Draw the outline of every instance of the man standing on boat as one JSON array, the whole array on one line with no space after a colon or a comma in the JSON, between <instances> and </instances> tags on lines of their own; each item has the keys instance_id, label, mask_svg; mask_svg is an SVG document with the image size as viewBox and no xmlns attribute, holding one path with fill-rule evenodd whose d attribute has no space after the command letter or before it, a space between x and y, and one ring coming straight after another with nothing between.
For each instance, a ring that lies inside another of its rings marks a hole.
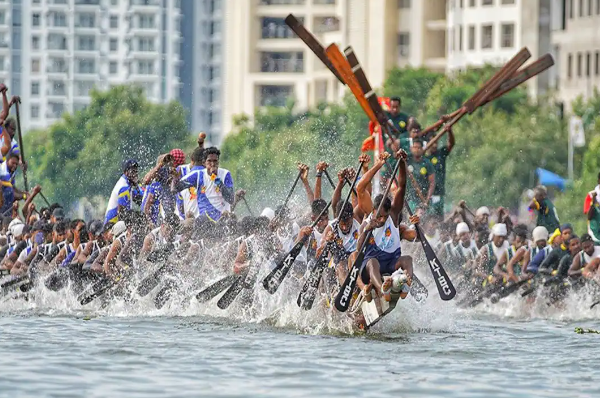
<instances>
[{"instance_id":1,"label":"man standing on boat","mask_svg":"<svg viewBox=\"0 0 600 398\"><path fill-rule=\"evenodd\" d=\"M139 166L136 160L129 159L123 163L123 173L115 185L110 197L105 215L104 224L118 222L120 216L122 217L123 213L131 210L132 206L133 195L137 192L138 186L137 188Z\"/></svg>"}]
</instances>

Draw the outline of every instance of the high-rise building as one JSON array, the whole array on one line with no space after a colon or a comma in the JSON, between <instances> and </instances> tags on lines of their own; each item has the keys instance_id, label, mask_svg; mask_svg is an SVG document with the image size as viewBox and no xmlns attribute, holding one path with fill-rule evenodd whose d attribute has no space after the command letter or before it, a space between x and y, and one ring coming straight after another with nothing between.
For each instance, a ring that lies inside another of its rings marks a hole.
<instances>
[{"instance_id":1,"label":"high-rise building","mask_svg":"<svg viewBox=\"0 0 600 398\"><path fill-rule=\"evenodd\" d=\"M447 72L452 72L486 64L502 65L515 55L522 47L528 47L532 55L532 61L546 53L553 51L550 41L550 0L448 0L447 5L447 46L448 50L447 63ZM552 71L540 75L528 83L530 94L535 96L544 92L549 88Z\"/></svg>"},{"instance_id":2,"label":"high-rise building","mask_svg":"<svg viewBox=\"0 0 600 398\"><path fill-rule=\"evenodd\" d=\"M126 83L134 83L143 87L148 98L153 102L162 103L178 98L179 92L180 36L179 21L181 17L179 0L28 0L12 1L0 0L0 78L9 88L9 93L22 95L24 99L21 112L23 130L46 127L66 112L72 112L84 108L89 102L89 92L91 88L107 89L111 86Z\"/></svg>"},{"instance_id":3,"label":"high-rise building","mask_svg":"<svg viewBox=\"0 0 600 398\"><path fill-rule=\"evenodd\" d=\"M182 0L181 7L182 14L181 31L183 37L181 53L182 64L180 77L182 82L180 98L182 104L188 109L188 124L193 132L205 131L209 143L220 144L222 127L221 122L222 113L221 106L222 91L221 79L223 60L222 38L223 34L223 8L227 2L223 0Z\"/></svg>"},{"instance_id":4,"label":"high-rise building","mask_svg":"<svg viewBox=\"0 0 600 398\"><path fill-rule=\"evenodd\" d=\"M557 66L557 72L555 80L558 100L564 104L566 111L570 110L571 102L579 96L586 98L593 96L594 89L598 89L600 85L600 41L596 39L600 36L600 1L594 0L579 1L569 0L552 0L552 43L555 48Z\"/></svg>"},{"instance_id":5,"label":"high-rise building","mask_svg":"<svg viewBox=\"0 0 600 398\"><path fill-rule=\"evenodd\" d=\"M446 67L445 48L446 39L445 0L282 0L228 0L224 16L224 51L227 55L223 77L222 130L226 134L232 129L232 116L244 113L251 116L256 108L267 105L283 105L293 97L299 110L317 105L320 101L335 101L340 99L344 92L343 87L325 66L285 24L284 19L289 13L293 13L325 45L336 43L343 47L351 43L374 87L382 85L389 69L397 65L426 66L434 70L444 71Z\"/></svg>"}]
</instances>

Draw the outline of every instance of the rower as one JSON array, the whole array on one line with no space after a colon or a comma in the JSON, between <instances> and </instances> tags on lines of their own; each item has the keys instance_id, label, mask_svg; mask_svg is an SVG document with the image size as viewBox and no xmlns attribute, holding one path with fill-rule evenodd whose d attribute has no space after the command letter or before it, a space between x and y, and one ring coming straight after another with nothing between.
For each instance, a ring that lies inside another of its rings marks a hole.
<instances>
[{"instance_id":1,"label":"rower","mask_svg":"<svg viewBox=\"0 0 600 398\"><path fill-rule=\"evenodd\" d=\"M369 193L365 190L375 175L385 164L390 155L385 152L381 154L374 165L363 177L357 186L358 204L363 212L369 215L362 225L357 246L362 247L363 242L367 245L363 262L363 269L359 279L360 284L364 286L364 296L368 303L372 300L372 288L374 288L377 295L382 295L387 302L391 300L392 279L383 281L383 276L392 274L401 267L407 274L407 283L409 287L413 275L412 264L412 258L408 256L402 256L400 243L401 237L399 225L401 213L404 205L406 186L406 169L405 162L407 158L407 153L400 149L396 155L402 163L399 165L398 188L392 200L379 194L372 203ZM372 234L368 242L364 242L370 230ZM381 214L376 213L382 203ZM399 296L404 299L406 295L406 291Z\"/></svg>"},{"instance_id":2,"label":"rower","mask_svg":"<svg viewBox=\"0 0 600 398\"><path fill-rule=\"evenodd\" d=\"M476 262L476 266L474 276L483 280L482 286L485 287L488 282L494 283L495 279L492 274L495 266L502 254L508 249L509 245L508 241L506 240L507 234L507 228L505 224L495 224L492 230L492 241L487 244L480 249Z\"/></svg>"},{"instance_id":3,"label":"rower","mask_svg":"<svg viewBox=\"0 0 600 398\"><path fill-rule=\"evenodd\" d=\"M569 277L574 278L579 278L582 274L583 269L590 263L593 259L600 258L600 247L594 245L594 241L591 235L586 233L582 235L580 240L582 249L574 258L569 269L567 273Z\"/></svg>"},{"instance_id":4,"label":"rower","mask_svg":"<svg viewBox=\"0 0 600 398\"><path fill-rule=\"evenodd\" d=\"M198 217L199 214L197 196L197 192L195 187L190 187L189 189L185 189L179 192L177 196L176 208L176 212L179 218L183 220L189 216ZM195 171L200 171L205 168L204 163L205 159L203 147L196 147L191 156L191 163L177 167L177 171L179 174L179 180L188 174Z\"/></svg>"},{"instance_id":5,"label":"rower","mask_svg":"<svg viewBox=\"0 0 600 398\"><path fill-rule=\"evenodd\" d=\"M451 258L455 259L463 269L469 269L473 267L469 264L477 257L479 251L475 242L471 237L469 227L466 222L462 222L456 225L456 235L459 240L457 245L453 249L453 254Z\"/></svg>"},{"instance_id":6,"label":"rower","mask_svg":"<svg viewBox=\"0 0 600 398\"><path fill-rule=\"evenodd\" d=\"M122 214L131 210L132 208L132 202L137 191L138 176L139 166L137 161L131 159L123 162L123 173L115 185L112 192L108 203L104 221L104 225L110 222L116 223L122 215Z\"/></svg>"},{"instance_id":7,"label":"rower","mask_svg":"<svg viewBox=\"0 0 600 398\"><path fill-rule=\"evenodd\" d=\"M515 256L520 249L527 248L528 241L527 238L527 226L520 224L515 227L514 230L515 238L512 244L502 254L494 267L493 273L497 280L503 283L507 283L510 277L507 269L507 265ZM519 264L517 271L520 275L522 264L513 262L512 265L513 266L512 271L514 275L515 265Z\"/></svg>"},{"instance_id":8,"label":"rower","mask_svg":"<svg viewBox=\"0 0 600 398\"><path fill-rule=\"evenodd\" d=\"M517 282L521 279L528 279L534 275L528 272L528 268L532 261L539 252L544 250L548 253L551 247L547 245L548 235L549 235L547 229L543 226L537 226L532 233L533 245L529 246L522 246L509 261L506 267L509 281ZM521 264L521 275L517 276L515 272L515 265L519 263ZM537 267L534 271L537 272Z\"/></svg>"}]
</instances>

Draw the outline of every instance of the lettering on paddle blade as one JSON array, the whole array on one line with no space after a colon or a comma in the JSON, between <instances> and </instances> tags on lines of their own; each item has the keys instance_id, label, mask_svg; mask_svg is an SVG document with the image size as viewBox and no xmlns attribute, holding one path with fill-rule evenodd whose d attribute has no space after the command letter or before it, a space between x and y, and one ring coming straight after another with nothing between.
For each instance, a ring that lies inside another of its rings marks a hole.
<instances>
[{"instance_id":1,"label":"lettering on paddle blade","mask_svg":"<svg viewBox=\"0 0 600 398\"><path fill-rule=\"evenodd\" d=\"M359 268L357 267L353 267L350 274L349 275L349 283L345 286L340 300L340 304L345 307L346 307L349 302L350 297L354 286L358 276Z\"/></svg>"},{"instance_id":2,"label":"lettering on paddle blade","mask_svg":"<svg viewBox=\"0 0 600 398\"><path fill-rule=\"evenodd\" d=\"M269 279L267 283L269 292L274 293L278 288L282 280L287 273L287 271L291 266L296 257L289 255L284 259L283 265L277 268L270 279ZM284 269L286 271L284 274Z\"/></svg>"},{"instance_id":3,"label":"lettering on paddle blade","mask_svg":"<svg viewBox=\"0 0 600 398\"><path fill-rule=\"evenodd\" d=\"M432 269L432 270L436 275L436 277L442 288L442 291L447 295L451 295L452 292L450 288L447 280L445 276L441 274L440 270L440 266L437 262L437 258L433 258L429 263Z\"/></svg>"}]
</instances>

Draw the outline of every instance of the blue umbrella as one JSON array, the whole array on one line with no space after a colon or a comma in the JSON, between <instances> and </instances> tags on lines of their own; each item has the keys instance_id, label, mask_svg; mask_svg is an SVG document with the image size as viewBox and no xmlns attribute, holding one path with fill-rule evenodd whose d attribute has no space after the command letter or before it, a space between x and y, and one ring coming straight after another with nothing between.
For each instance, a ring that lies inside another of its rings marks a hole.
<instances>
[{"instance_id":1,"label":"blue umbrella","mask_svg":"<svg viewBox=\"0 0 600 398\"><path fill-rule=\"evenodd\" d=\"M567 185L567 180L554 173L547 170L541 168L537 168L536 171L540 184L547 186L553 186L558 188L562 191L564 191Z\"/></svg>"}]
</instances>

